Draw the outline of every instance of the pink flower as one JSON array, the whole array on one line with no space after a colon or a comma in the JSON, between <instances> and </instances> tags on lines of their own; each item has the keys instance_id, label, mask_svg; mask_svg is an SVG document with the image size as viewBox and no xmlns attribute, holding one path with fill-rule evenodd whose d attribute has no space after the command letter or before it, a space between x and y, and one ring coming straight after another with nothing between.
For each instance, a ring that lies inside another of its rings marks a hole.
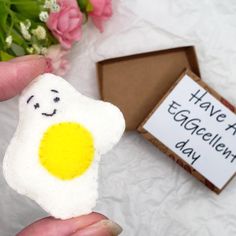
<instances>
[{"instance_id":1,"label":"pink flower","mask_svg":"<svg viewBox=\"0 0 236 236\"><path fill-rule=\"evenodd\" d=\"M59 45L54 45L50 47L49 48L47 53L46 56L48 58L51 60L52 70L53 68L53 73L57 75L62 76L68 71L70 67L69 62L67 58L69 51L62 48L61 45L57 44Z\"/></svg>"},{"instance_id":2,"label":"pink flower","mask_svg":"<svg viewBox=\"0 0 236 236\"><path fill-rule=\"evenodd\" d=\"M82 14L79 8L76 0L58 0L57 3L58 3L60 7L60 11L58 12L51 12L48 19L47 23L46 23L48 28L50 29L53 34L59 41L62 46L66 49L67 49L71 48L72 44L76 41L80 40L82 32Z\"/></svg>"},{"instance_id":3,"label":"pink flower","mask_svg":"<svg viewBox=\"0 0 236 236\"><path fill-rule=\"evenodd\" d=\"M93 6L93 11L89 14L92 18L93 21L95 25L100 31L101 32L103 32L103 21L108 20L112 15L112 5L111 0L90 0L90 1Z\"/></svg>"}]
</instances>

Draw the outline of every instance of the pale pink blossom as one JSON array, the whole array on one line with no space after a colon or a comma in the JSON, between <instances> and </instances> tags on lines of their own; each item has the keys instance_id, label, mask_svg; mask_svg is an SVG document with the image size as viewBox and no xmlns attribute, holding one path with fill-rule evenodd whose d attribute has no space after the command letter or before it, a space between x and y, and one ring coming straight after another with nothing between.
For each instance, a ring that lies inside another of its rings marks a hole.
<instances>
[{"instance_id":1,"label":"pale pink blossom","mask_svg":"<svg viewBox=\"0 0 236 236\"><path fill-rule=\"evenodd\" d=\"M82 33L82 29L83 17L76 0L59 0L56 2L60 5L60 10L57 12L51 12L48 19L46 23L48 28L49 28L52 33L58 40L62 46L63 47L67 49L71 48L72 44L76 41L79 41L81 37Z\"/></svg>"},{"instance_id":2,"label":"pale pink blossom","mask_svg":"<svg viewBox=\"0 0 236 236\"><path fill-rule=\"evenodd\" d=\"M112 4L111 0L90 0L90 1L93 6L93 10L89 15L91 16L92 20L95 25L100 31L101 32L103 32L103 22L109 19L112 15Z\"/></svg>"},{"instance_id":3,"label":"pale pink blossom","mask_svg":"<svg viewBox=\"0 0 236 236\"><path fill-rule=\"evenodd\" d=\"M54 45L48 48L48 50L46 56L48 58L51 60L52 69L54 74L61 76L65 75L68 70L69 70L70 66L69 62L68 57L69 50L66 50L63 48L58 44L59 45Z\"/></svg>"}]
</instances>

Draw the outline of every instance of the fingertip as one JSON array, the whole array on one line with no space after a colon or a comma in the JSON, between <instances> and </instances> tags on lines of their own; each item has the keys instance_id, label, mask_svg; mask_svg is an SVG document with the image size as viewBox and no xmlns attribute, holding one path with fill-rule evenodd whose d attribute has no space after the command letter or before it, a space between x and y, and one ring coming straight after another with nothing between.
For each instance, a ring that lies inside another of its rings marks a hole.
<instances>
[{"instance_id":1,"label":"fingertip","mask_svg":"<svg viewBox=\"0 0 236 236\"><path fill-rule=\"evenodd\" d=\"M8 62L1 62L0 65L0 101L6 100L15 96L21 92L32 80L41 74L51 72L52 70L51 60L45 57L41 56L35 56L29 55L31 56L26 56L21 58L17 58L12 60Z\"/></svg>"},{"instance_id":2,"label":"fingertip","mask_svg":"<svg viewBox=\"0 0 236 236\"><path fill-rule=\"evenodd\" d=\"M45 71L43 72L48 73L52 73L53 72L52 59L51 59L47 57L45 58L46 62Z\"/></svg>"},{"instance_id":3,"label":"fingertip","mask_svg":"<svg viewBox=\"0 0 236 236\"><path fill-rule=\"evenodd\" d=\"M80 230L79 230L70 236L95 236L93 235L100 236L116 236L120 235L123 230L122 230L121 226L114 222L106 219L107 220L102 220L94 224Z\"/></svg>"},{"instance_id":4,"label":"fingertip","mask_svg":"<svg viewBox=\"0 0 236 236\"><path fill-rule=\"evenodd\" d=\"M98 213L92 213L90 214L65 220L56 219L52 217L48 217L37 221L27 227L17 234L17 236L27 236L29 235L40 236L44 235L45 236L55 235L60 236L67 236L72 235L79 230L83 229L100 221L108 219L106 217Z\"/></svg>"}]
</instances>

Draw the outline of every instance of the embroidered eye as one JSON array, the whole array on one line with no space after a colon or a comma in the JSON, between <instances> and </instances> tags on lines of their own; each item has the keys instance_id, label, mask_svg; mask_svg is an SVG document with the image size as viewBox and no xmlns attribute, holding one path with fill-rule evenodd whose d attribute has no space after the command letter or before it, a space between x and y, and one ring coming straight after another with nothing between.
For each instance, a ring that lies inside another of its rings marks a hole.
<instances>
[{"instance_id":1,"label":"embroidered eye","mask_svg":"<svg viewBox=\"0 0 236 236\"><path fill-rule=\"evenodd\" d=\"M58 97L56 97L53 99L55 103L59 102L60 100L60 98Z\"/></svg>"},{"instance_id":2,"label":"embroidered eye","mask_svg":"<svg viewBox=\"0 0 236 236\"><path fill-rule=\"evenodd\" d=\"M35 109L38 109L40 107L39 103L36 103L34 106Z\"/></svg>"}]
</instances>

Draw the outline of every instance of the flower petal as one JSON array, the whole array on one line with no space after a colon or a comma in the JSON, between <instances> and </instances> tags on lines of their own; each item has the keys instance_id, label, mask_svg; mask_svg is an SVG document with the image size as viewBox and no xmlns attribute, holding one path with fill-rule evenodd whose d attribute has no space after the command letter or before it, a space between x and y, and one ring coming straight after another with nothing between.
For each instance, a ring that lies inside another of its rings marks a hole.
<instances>
[{"instance_id":1,"label":"flower petal","mask_svg":"<svg viewBox=\"0 0 236 236\"><path fill-rule=\"evenodd\" d=\"M80 27L80 22L82 21L78 18L73 18L75 19L71 19L70 22L69 28L68 31L71 31L75 29L76 28Z\"/></svg>"}]
</instances>

